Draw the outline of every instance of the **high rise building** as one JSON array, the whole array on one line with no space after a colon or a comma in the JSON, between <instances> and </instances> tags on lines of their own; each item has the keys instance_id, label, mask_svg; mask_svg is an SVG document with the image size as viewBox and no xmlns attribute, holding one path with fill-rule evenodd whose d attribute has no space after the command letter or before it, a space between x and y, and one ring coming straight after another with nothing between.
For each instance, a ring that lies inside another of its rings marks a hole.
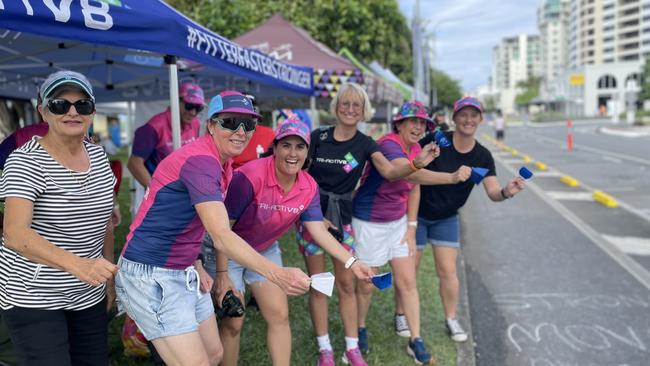
<instances>
[{"instance_id":1,"label":"high rise building","mask_svg":"<svg viewBox=\"0 0 650 366\"><path fill-rule=\"evenodd\" d=\"M584 65L637 61L641 61L650 54L650 0L571 0L569 11L570 15L569 36L569 66L574 68Z\"/></svg>"},{"instance_id":2,"label":"high rise building","mask_svg":"<svg viewBox=\"0 0 650 366\"><path fill-rule=\"evenodd\" d=\"M557 94L553 87L552 81L566 70L568 61L569 12L569 0L544 0L539 6L537 15L538 27L540 34L540 45L541 75L542 79L540 92L542 99L547 100Z\"/></svg>"},{"instance_id":3,"label":"high rise building","mask_svg":"<svg viewBox=\"0 0 650 366\"><path fill-rule=\"evenodd\" d=\"M492 88L498 95L498 104L503 113L509 114L514 112L516 107L515 102L516 95L522 91L518 86L520 82L525 81L533 77L538 77L542 74L540 58L540 38L536 35L532 35L520 34L519 36L504 38L498 45L493 48L493 63Z\"/></svg>"}]
</instances>

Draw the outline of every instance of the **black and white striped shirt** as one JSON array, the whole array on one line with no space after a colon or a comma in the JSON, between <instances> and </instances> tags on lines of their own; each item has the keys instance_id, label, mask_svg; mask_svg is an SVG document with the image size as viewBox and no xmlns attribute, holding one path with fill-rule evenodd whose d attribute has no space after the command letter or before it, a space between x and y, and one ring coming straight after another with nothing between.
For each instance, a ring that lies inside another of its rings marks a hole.
<instances>
[{"instance_id":1,"label":"black and white striped shirt","mask_svg":"<svg viewBox=\"0 0 650 366\"><path fill-rule=\"evenodd\" d=\"M85 172L74 172L55 161L38 142L39 137L35 137L9 156L0 182L0 199L17 196L34 202L31 228L44 238L59 247L84 258L97 258L102 256L107 223L112 211L114 177L102 148L89 143L84 143L90 160L90 169ZM93 306L103 299L105 291L104 286L93 287L82 282L70 273L41 264L33 262L5 246L4 241L0 249L0 309L9 309L15 306L28 308L78 310Z\"/></svg>"}]
</instances>

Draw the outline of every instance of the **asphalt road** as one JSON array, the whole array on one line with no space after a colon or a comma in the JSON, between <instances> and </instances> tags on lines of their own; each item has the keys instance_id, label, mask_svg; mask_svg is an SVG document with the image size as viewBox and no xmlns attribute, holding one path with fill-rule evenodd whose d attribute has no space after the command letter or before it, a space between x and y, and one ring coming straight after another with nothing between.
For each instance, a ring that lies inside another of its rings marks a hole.
<instances>
[{"instance_id":1,"label":"asphalt road","mask_svg":"<svg viewBox=\"0 0 650 366\"><path fill-rule=\"evenodd\" d=\"M499 180L505 182L524 164L536 174L522 194L504 203L491 203L481 187L477 187L461 214L463 251L476 365L535 365L539 366L580 365L650 365L650 222L645 215L649 206L650 165L643 163L647 156L649 138L636 139L603 135L594 124L578 124L574 129L575 151L567 153L560 127L509 128L506 137L508 145L548 165L550 173L543 173L510 152L501 151L483 137L482 141L495 155ZM590 199L592 188L607 191L621 201L627 201L625 207L608 208ZM581 187L569 187L560 183L558 173L570 174L583 183ZM620 163L603 157L617 155ZM641 165L647 169L632 170Z\"/></svg>"}]
</instances>

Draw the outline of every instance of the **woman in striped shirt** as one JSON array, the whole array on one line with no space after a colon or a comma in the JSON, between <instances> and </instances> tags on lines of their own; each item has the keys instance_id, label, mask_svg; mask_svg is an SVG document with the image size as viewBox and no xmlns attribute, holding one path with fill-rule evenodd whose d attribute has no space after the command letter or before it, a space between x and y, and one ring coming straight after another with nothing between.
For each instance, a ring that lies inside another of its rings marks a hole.
<instances>
[{"instance_id":1,"label":"woman in striped shirt","mask_svg":"<svg viewBox=\"0 0 650 366\"><path fill-rule=\"evenodd\" d=\"M83 141L95 113L94 97L91 85L83 75L69 71L59 71L49 76L40 88L41 103L37 108L50 128L43 138L36 137L9 155L0 184L0 196L5 202L4 235L0 253L0 308L22 363L30 365L107 365L107 309L112 301L107 299L106 288L111 286L117 267L112 263L113 253L111 213L113 206L113 185L115 180L102 147Z\"/></svg>"}]
</instances>

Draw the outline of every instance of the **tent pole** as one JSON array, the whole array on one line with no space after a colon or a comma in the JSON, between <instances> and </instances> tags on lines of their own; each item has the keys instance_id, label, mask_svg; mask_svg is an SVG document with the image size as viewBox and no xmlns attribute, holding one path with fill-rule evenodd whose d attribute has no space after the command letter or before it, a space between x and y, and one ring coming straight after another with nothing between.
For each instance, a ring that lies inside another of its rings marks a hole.
<instances>
[{"instance_id":1,"label":"tent pole","mask_svg":"<svg viewBox=\"0 0 650 366\"><path fill-rule=\"evenodd\" d=\"M172 122L172 126L173 146L174 150L180 148L181 140L181 135L179 99L178 71L176 61L176 56L166 55L164 58L165 62L169 67L169 87L170 103Z\"/></svg>"},{"instance_id":2,"label":"tent pole","mask_svg":"<svg viewBox=\"0 0 650 366\"><path fill-rule=\"evenodd\" d=\"M319 115L317 110L316 107L316 97L311 95L310 100L310 109L312 120L312 129L314 129L320 127Z\"/></svg>"},{"instance_id":3,"label":"tent pole","mask_svg":"<svg viewBox=\"0 0 650 366\"><path fill-rule=\"evenodd\" d=\"M392 128L391 124L392 114L392 104L389 100L386 105L386 121L388 129L388 132L391 132Z\"/></svg>"}]
</instances>

